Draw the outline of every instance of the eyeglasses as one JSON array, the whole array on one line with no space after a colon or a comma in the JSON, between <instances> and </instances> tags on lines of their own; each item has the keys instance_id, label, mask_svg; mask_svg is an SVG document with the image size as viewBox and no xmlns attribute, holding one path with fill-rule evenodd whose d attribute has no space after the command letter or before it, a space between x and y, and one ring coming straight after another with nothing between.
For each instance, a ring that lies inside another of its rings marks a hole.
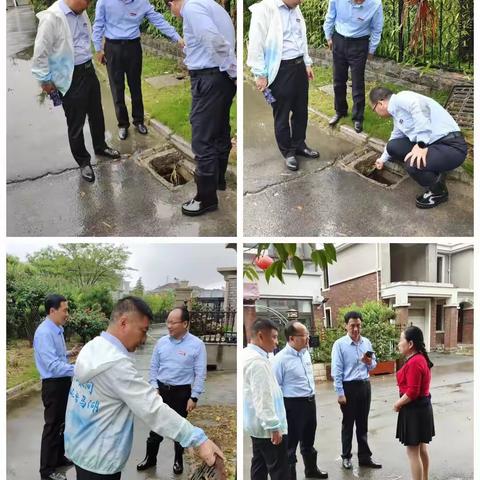
<instances>
[{"instance_id":1,"label":"eyeglasses","mask_svg":"<svg viewBox=\"0 0 480 480\"><path fill-rule=\"evenodd\" d=\"M377 113L376 112L376 109L378 105L379 101L378 103L378 100L372 108L373 112Z\"/></svg>"},{"instance_id":2,"label":"eyeglasses","mask_svg":"<svg viewBox=\"0 0 480 480\"><path fill-rule=\"evenodd\" d=\"M291 336L298 337L305 337L303 338L307 337L311 337L310 336L309 334L303 334L299 335L301 334L295 334L297 335L293 335Z\"/></svg>"},{"instance_id":3,"label":"eyeglasses","mask_svg":"<svg viewBox=\"0 0 480 480\"><path fill-rule=\"evenodd\" d=\"M178 324L184 323L184 321L172 322L168 322L167 320L166 325L168 326L172 326Z\"/></svg>"}]
</instances>

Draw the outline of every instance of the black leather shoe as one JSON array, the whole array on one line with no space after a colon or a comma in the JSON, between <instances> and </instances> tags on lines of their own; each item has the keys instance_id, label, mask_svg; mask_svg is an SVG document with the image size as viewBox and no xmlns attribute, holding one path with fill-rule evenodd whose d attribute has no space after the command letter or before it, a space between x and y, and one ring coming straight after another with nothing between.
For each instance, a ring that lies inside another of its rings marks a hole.
<instances>
[{"instance_id":1,"label":"black leather shoe","mask_svg":"<svg viewBox=\"0 0 480 480\"><path fill-rule=\"evenodd\" d=\"M318 151L313 150L306 146L302 149L300 149L296 151L296 155L308 158L319 158L320 155Z\"/></svg>"},{"instance_id":2,"label":"black leather shoe","mask_svg":"<svg viewBox=\"0 0 480 480\"><path fill-rule=\"evenodd\" d=\"M297 171L298 169L298 162L295 156L290 156L285 158L285 162L288 169L293 171Z\"/></svg>"},{"instance_id":3,"label":"black leather shoe","mask_svg":"<svg viewBox=\"0 0 480 480\"><path fill-rule=\"evenodd\" d=\"M346 458L345 457L342 461L342 465L344 469L352 469L352 463L350 459Z\"/></svg>"},{"instance_id":4,"label":"black leather shoe","mask_svg":"<svg viewBox=\"0 0 480 480\"><path fill-rule=\"evenodd\" d=\"M93 183L95 180L95 175L93 170L91 166L89 165L88 165L81 168L81 174L82 178L88 182Z\"/></svg>"},{"instance_id":5,"label":"black leather shoe","mask_svg":"<svg viewBox=\"0 0 480 480\"><path fill-rule=\"evenodd\" d=\"M440 193L436 194L429 190L424 193L416 198L416 207L422 209L426 209L433 208L444 202L448 201L448 190L445 190Z\"/></svg>"},{"instance_id":6,"label":"black leather shoe","mask_svg":"<svg viewBox=\"0 0 480 480\"><path fill-rule=\"evenodd\" d=\"M143 123L138 123L140 124L136 124L135 127L140 134L145 135L149 132L148 131L146 127Z\"/></svg>"},{"instance_id":7,"label":"black leather shoe","mask_svg":"<svg viewBox=\"0 0 480 480\"><path fill-rule=\"evenodd\" d=\"M359 460L359 466L371 468L376 469L381 469L382 467L382 465L375 462L370 458L369 460L361 462Z\"/></svg>"},{"instance_id":8,"label":"black leather shoe","mask_svg":"<svg viewBox=\"0 0 480 480\"><path fill-rule=\"evenodd\" d=\"M200 201L195 199L195 198L187 202L182 205L182 214L189 216L198 216L208 212L216 210L218 207L218 202L210 202Z\"/></svg>"},{"instance_id":9,"label":"black leather shoe","mask_svg":"<svg viewBox=\"0 0 480 480\"><path fill-rule=\"evenodd\" d=\"M99 150L95 152L97 156L98 155L113 159L117 159L121 156L120 152L107 146L107 147L102 150Z\"/></svg>"},{"instance_id":10,"label":"black leather shoe","mask_svg":"<svg viewBox=\"0 0 480 480\"><path fill-rule=\"evenodd\" d=\"M183 471L183 460L177 460L174 462L173 469L174 474L181 474Z\"/></svg>"},{"instance_id":11,"label":"black leather shoe","mask_svg":"<svg viewBox=\"0 0 480 480\"><path fill-rule=\"evenodd\" d=\"M124 140L127 138L128 134L128 128L126 127L120 127L118 132L118 136L120 140Z\"/></svg>"},{"instance_id":12,"label":"black leather shoe","mask_svg":"<svg viewBox=\"0 0 480 480\"><path fill-rule=\"evenodd\" d=\"M53 472L47 477L42 477L42 480L67 480L66 474L65 476L64 474L57 472Z\"/></svg>"},{"instance_id":13,"label":"black leather shoe","mask_svg":"<svg viewBox=\"0 0 480 480\"><path fill-rule=\"evenodd\" d=\"M361 121L356 120L355 122L354 120L354 129L356 133L361 133L363 130L363 122Z\"/></svg>"},{"instance_id":14,"label":"black leather shoe","mask_svg":"<svg viewBox=\"0 0 480 480\"><path fill-rule=\"evenodd\" d=\"M136 467L138 471L143 471L154 466L156 466L157 462L156 456L150 456L147 454L144 460L138 464L137 463L137 467Z\"/></svg>"},{"instance_id":15,"label":"black leather shoe","mask_svg":"<svg viewBox=\"0 0 480 480\"><path fill-rule=\"evenodd\" d=\"M224 180L219 180L217 188L217 190L221 191L225 191L227 188L226 181Z\"/></svg>"},{"instance_id":16,"label":"black leather shoe","mask_svg":"<svg viewBox=\"0 0 480 480\"><path fill-rule=\"evenodd\" d=\"M346 116L347 115L343 115L336 113L328 122L330 127L333 127L339 122L341 118Z\"/></svg>"},{"instance_id":17,"label":"black leather shoe","mask_svg":"<svg viewBox=\"0 0 480 480\"><path fill-rule=\"evenodd\" d=\"M71 460L64 456L63 457L60 462L57 466L58 467L67 467L72 466L75 464Z\"/></svg>"}]
</instances>

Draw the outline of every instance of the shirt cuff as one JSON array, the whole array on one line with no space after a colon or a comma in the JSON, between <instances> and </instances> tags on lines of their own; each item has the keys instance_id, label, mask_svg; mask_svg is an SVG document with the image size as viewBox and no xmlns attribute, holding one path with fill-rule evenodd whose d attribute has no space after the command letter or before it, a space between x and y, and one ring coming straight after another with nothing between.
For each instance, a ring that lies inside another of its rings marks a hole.
<instances>
[{"instance_id":1,"label":"shirt cuff","mask_svg":"<svg viewBox=\"0 0 480 480\"><path fill-rule=\"evenodd\" d=\"M174 42L177 42L178 43L182 38L178 33L174 33L176 34L172 37L172 41Z\"/></svg>"},{"instance_id":2,"label":"shirt cuff","mask_svg":"<svg viewBox=\"0 0 480 480\"><path fill-rule=\"evenodd\" d=\"M197 447L204 443L208 438L205 433L201 428L197 427L193 427L193 431L187 442L180 444L184 447Z\"/></svg>"},{"instance_id":3,"label":"shirt cuff","mask_svg":"<svg viewBox=\"0 0 480 480\"><path fill-rule=\"evenodd\" d=\"M344 390L343 388L339 389L341 388L336 388L335 390L336 392L338 397L343 396L345 395Z\"/></svg>"}]
</instances>

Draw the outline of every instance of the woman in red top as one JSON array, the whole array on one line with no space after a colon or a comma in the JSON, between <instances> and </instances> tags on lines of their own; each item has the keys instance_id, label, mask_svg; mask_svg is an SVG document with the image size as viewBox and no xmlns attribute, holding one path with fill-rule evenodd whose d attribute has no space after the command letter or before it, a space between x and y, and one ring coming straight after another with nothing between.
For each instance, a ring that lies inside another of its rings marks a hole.
<instances>
[{"instance_id":1,"label":"woman in red top","mask_svg":"<svg viewBox=\"0 0 480 480\"><path fill-rule=\"evenodd\" d=\"M397 381L401 398L394 403L394 411L399 412L398 416L396 438L406 446L412 476L412 480L428 480L429 460L427 445L435 434L430 392L431 370L433 364L430 360L426 351L422 332L417 326L410 326L402 332L398 346L400 353L406 357L406 361L402 368L397 372Z\"/></svg>"}]
</instances>

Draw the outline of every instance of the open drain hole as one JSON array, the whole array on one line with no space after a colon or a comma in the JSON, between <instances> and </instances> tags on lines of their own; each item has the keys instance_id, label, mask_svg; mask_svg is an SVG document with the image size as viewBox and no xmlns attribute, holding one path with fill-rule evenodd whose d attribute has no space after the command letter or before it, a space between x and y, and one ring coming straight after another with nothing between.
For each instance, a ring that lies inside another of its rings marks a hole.
<instances>
[{"instance_id":1,"label":"open drain hole","mask_svg":"<svg viewBox=\"0 0 480 480\"><path fill-rule=\"evenodd\" d=\"M403 176L389 170L385 167L381 170L376 169L373 159L365 159L357 162L354 166L355 170L365 177L375 182L388 187L392 186L396 184L401 180L402 180Z\"/></svg>"}]
</instances>

